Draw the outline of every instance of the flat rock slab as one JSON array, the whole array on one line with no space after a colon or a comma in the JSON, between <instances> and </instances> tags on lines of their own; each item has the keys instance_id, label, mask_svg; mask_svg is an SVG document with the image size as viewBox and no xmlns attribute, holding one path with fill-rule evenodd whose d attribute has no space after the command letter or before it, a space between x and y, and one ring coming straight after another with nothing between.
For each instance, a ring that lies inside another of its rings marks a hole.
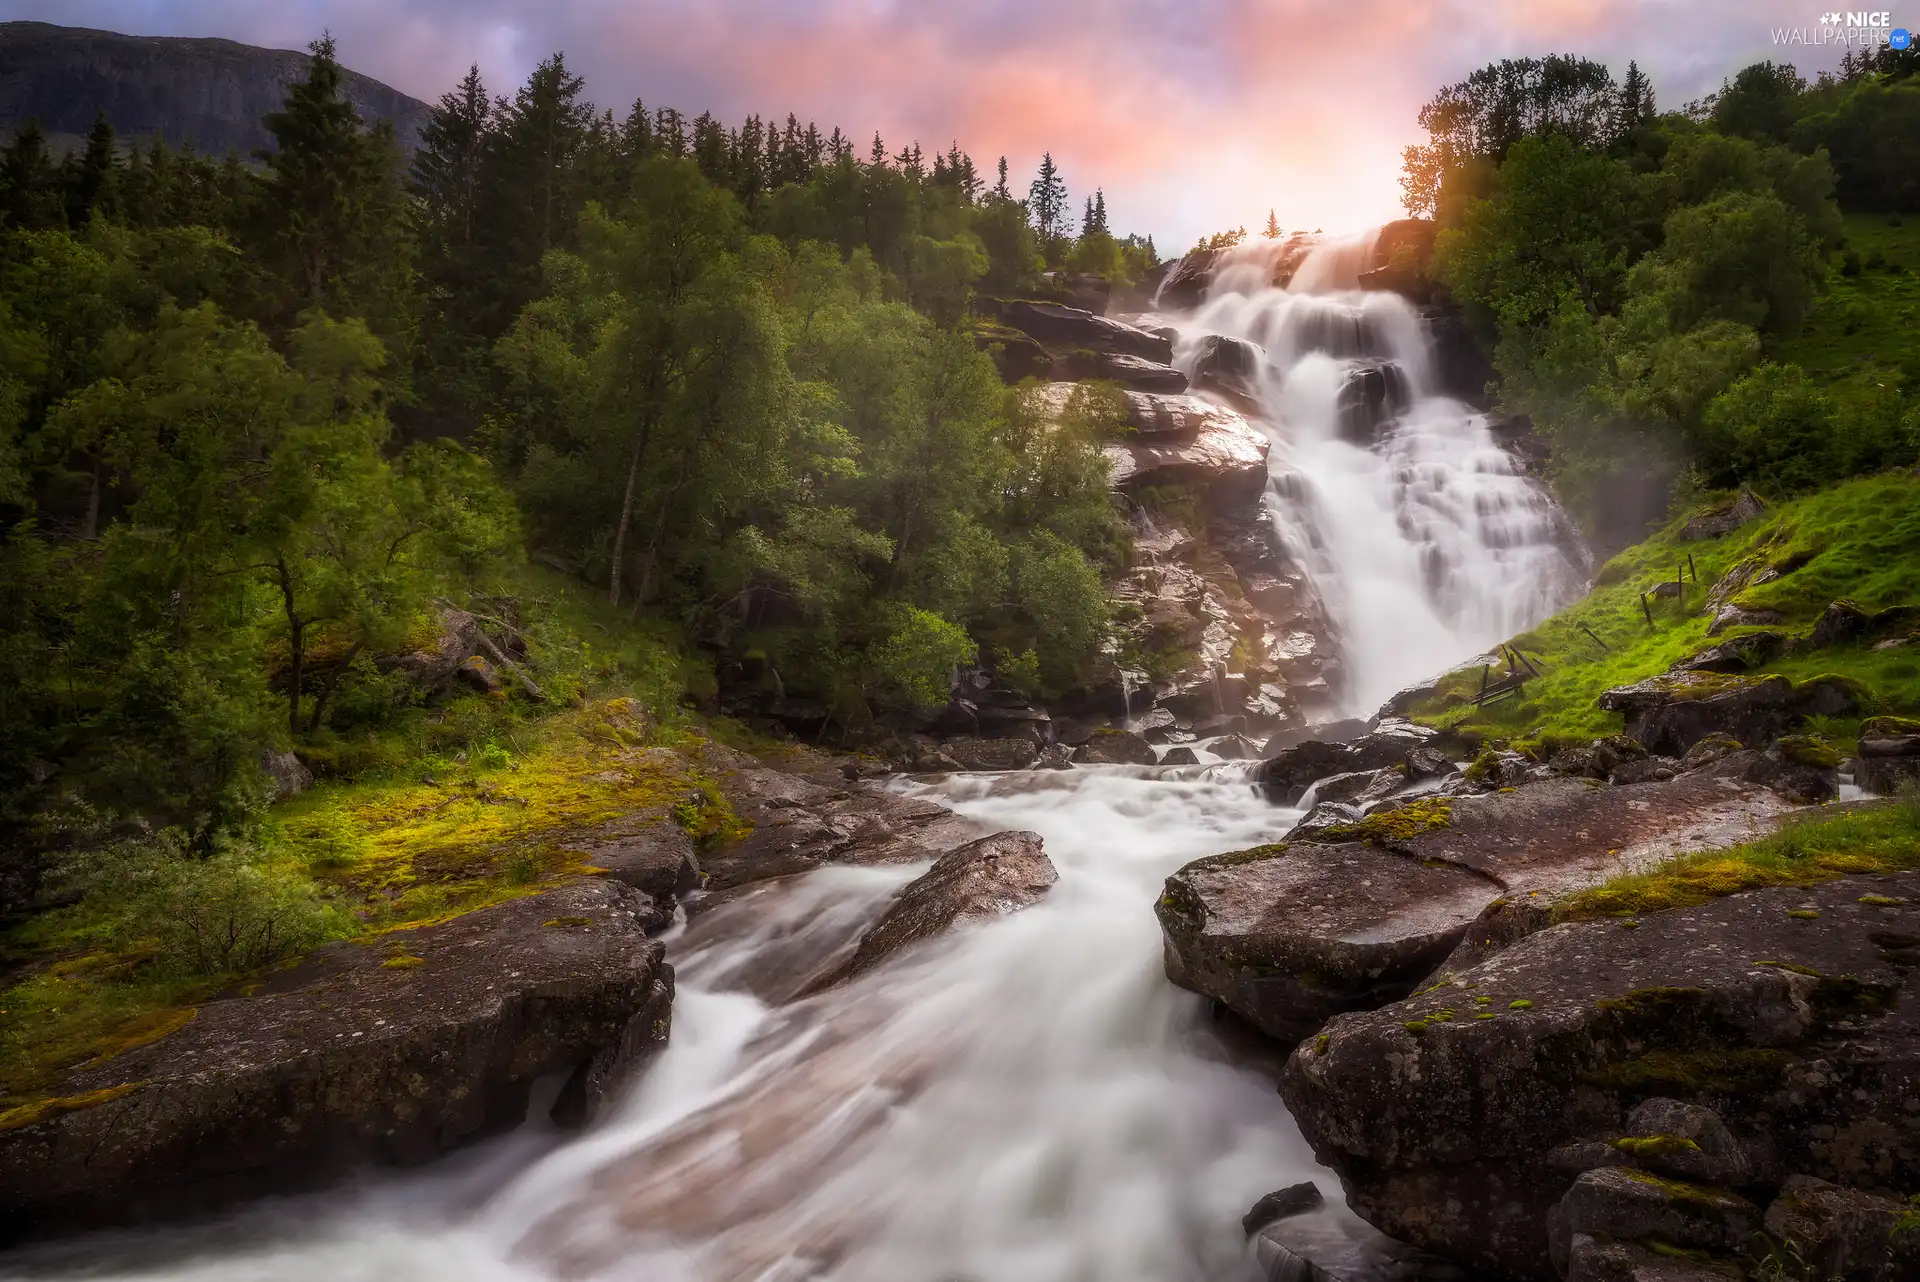
<instances>
[{"instance_id":1,"label":"flat rock slab","mask_svg":"<svg viewBox=\"0 0 1920 1282\"><path fill-rule=\"evenodd\" d=\"M897 953L968 923L990 920L1036 903L1057 881L1057 872L1044 852L1039 834L1025 831L1004 831L970 842L942 855L928 872L902 889L878 921L862 935L850 958L834 968L811 988L817 990L870 971Z\"/></svg>"},{"instance_id":2,"label":"flat rock slab","mask_svg":"<svg viewBox=\"0 0 1920 1282\"><path fill-rule=\"evenodd\" d=\"M860 786L834 787L777 770L750 765L729 773L722 782L739 815L754 826L746 837L702 859L707 891L723 894L753 883L804 872L828 863L881 865L931 860L983 834L983 827L933 802ZM689 912L705 911L721 901L712 894L689 905Z\"/></svg>"},{"instance_id":3,"label":"flat rock slab","mask_svg":"<svg viewBox=\"0 0 1920 1282\"><path fill-rule=\"evenodd\" d=\"M1187 439L1165 440L1144 436L1136 443L1107 445L1111 484L1119 489L1193 483L1225 496L1257 494L1266 483L1270 444L1265 436L1238 412L1218 405L1211 406ZM1204 405L1195 398L1178 398Z\"/></svg>"},{"instance_id":4,"label":"flat rock slab","mask_svg":"<svg viewBox=\"0 0 1920 1282\"><path fill-rule=\"evenodd\" d=\"M1687 850L1727 846L1763 834L1789 808L1777 795L1743 780L1744 759L1730 759L1671 781L1614 787L1583 779L1553 779L1502 792L1421 804L1448 806L1446 825L1406 836L1329 843L1324 833L1260 850L1201 859L1170 877L1157 909L1165 938L1167 971L1173 982L1218 1000L1276 1039L1297 1042L1339 1012L1366 1009L1404 996L1441 966L1489 913L1518 900L1539 905L1540 916L1498 926L1500 944L1544 923L1544 911L1558 896Z\"/></svg>"},{"instance_id":5,"label":"flat rock slab","mask_svg":"<svg viewBox=\"0 0 1920 1282\"><path fill-rule=\"evenodd\" d=\"M1641 918L1630 929L1615 921L1561 924L1528 936L1437 987L1376 1011L1345 1014L1295 1050L1283 1072L1281 1092L1319 1158L1340 1173L1355 1209L1386 1233L1500 1276L1549 1280L1547 1216L1579 1175L1549 1160L1550 1152L1621 1137L1632 1109L1647 1099L1666 1098L1711 1108L1755 1158L1754 1184L1776 1186L1791 1172L1910 1195L1920 1188L1920 1015L1907 980L1920 960L1920 872L1763 890Z\"/></svg>"},{"instance_id":6,"label":"flat rock slab","mask_svg":"<svg viewBox=\"0 0 1920 1282\"><path fill-rule=\"evenodd\" d=\"M61 1084L61 1100L0 1132L0 1236L138 1220L203 1210L244 1196L313 1185L356 1165L419 1163L524 1118L534 1078L571 1073L558 1112L583 1119L603 1092L667 1037L673 973L643 928L651 906L645 895L614 881L579 882L378 941L330 945L253 996L211 1002L171 1036L74 1074Z\"/></svg>"}]
</instances>

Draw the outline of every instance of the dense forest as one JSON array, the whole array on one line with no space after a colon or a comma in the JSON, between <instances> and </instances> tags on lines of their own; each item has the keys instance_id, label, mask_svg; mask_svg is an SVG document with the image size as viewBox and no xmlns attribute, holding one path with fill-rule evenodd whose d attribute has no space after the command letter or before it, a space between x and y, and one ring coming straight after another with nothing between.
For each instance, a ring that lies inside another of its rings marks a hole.
<instances>
[{"instance_id":1,"label":"dense forest","mask_svg":"<svg viewBox=\"0 0 1920 1282\"><path fill-rule=\"evenodd\" d=\"M56 161L37 128L23 127L0 158L0 720L0 824L34 845L140 818L203 850L248 832L269 792L261 754L297 748L308 763L350 777L421 752L418 698L384 660L420 644L441 601L494 614L554 672L594 669L583 633L610 628L644 639L662 691L711 688L716 656L745 663L781 689L818 700L844 725L944 701L954 665L986 660L1031 691L1071 688L1103 638L1102 570L1125 557L1125 530L1108 497L1097 405L1078 406L1046 431L968 329L973 291L1033 295L1049 267L1091 271L1124 284L1157 261L1150 240L1112 236L1101 191L1074 207L1053 160L1020 192L1001 161L991 182L956 145L937 155L754 118L736 127L636 102L623 121L589 103L559 54L506 99L491 95L476 70L438 103L416 156L347 103L331 41L318 41L305 80L265 122L277 146L253 158L219 158L118 139L103 118L81 152ZM593 586L598 614L544 607L556 580ZM564 675L540 691L551 704L575 694Z\"/></svg>"},{"instance_id":2,"label":"dense forest","mask_svg":"<svg viewBox=\"0 0 1920 1282\"><path fill-rule=\"evenodd\" d=\"M1493 348L1502 407L1528 416L1550 441L1561 497L1591 529L1618 511L1659 514L1670 491L1683 498L1745 482L1769 494L1801 493L1827 482L1913 461L1920 448L1920 414L1907 391L1920 379L1920 357L1905 339L1877 345L1863 332L1849 361L1823 349L1812 373L1792 358L1839 250L1843 280L1909 272L1913 264L1849 244L1846 215L1882 214L1894 229L1919 212L1920 57L1884 47L1846 57L1841 73L1809 82L1790 65L1750 65L1708 98L1662 115L1637 65L1618 83L1603 65L1572 57L1500 62L1443 91L1421 113L1430 143L1407 149L1403 184L1409 209L1441 224L1433 271L1477 322ZM1893 318L1851 316L1841 340Z\"/></svg>"}]
</instances>

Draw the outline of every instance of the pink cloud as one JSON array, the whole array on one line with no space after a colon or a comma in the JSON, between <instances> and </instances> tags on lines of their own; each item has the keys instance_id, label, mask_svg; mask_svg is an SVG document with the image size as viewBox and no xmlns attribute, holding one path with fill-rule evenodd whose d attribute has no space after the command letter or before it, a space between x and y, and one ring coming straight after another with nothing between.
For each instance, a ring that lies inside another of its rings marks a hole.
<instances>
[{"instance_id":1,"label":"pink cloud","mask_svg":"<svg viewBox=\"0 0 1920 1282\"><path fill-rule=\"evenodd\" d=\"M1004 153L1023 186L1044 150L1052 150L1077 200L1102 185L1116 226L1153 232L1166 249L1223 226L1261 222L1271 207L1285 226L1352 227L1397 216L1399 149L1418 138L1414 113L1439 87L1496 58L1570 50L1622 68L1636 57L1671 105L1709 90L1740 64L1771 55L1768 28L1812 21L1804 0L1088 0L950 0L937 6L910 0L600 0L302 0L267 6L247 0L11 0L10 15L162 34L207 34L294 48L328 26L349 65L430 100L477 60L495 91L509 91L543 55L562 48L596 100L622 113L635 97L736 120L750 112L839 124L864 143L878 129L892 148L915 139L931 149L957 139L986 170Z\"/></svg>"}]
</instances>

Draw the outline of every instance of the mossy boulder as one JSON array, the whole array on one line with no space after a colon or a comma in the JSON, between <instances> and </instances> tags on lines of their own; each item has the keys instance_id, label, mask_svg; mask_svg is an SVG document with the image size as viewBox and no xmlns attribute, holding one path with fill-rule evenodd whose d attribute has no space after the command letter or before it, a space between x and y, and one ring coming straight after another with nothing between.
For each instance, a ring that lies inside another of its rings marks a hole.
<instances>
[{"instance_id":1,"label":"mossy boulder","mask_svg":"<svg viewBox=\"0 0 1920 1282\"><path fill-rule=\"evenodd\" d=\"M1767 743L1798 725L1806 714L1801 693L1783 676L1752 677L1706 672L1668 673L1607 691L1599 700L1600 708L1625 715L1625 732L1651 752L1678 757L1709 735L1724 734L1746 744Z\"/></svg>"},{"instance_id":2,"label":"mossy boulder","mask_svg":"<svg viewBox=\"0 0 1920 1282\"><path fill-rule=\"evenodd\" d=\"M1893 794L1903 787L1920 784L1920 720L1902 717L1882 716L1863 721L1859 734L1859 755L1855 763L1855 782L1869 791L1884 795Z\"/></svg>"},{"instance_id":3,"label":"mossy boulder","mask_svg":"<svg viewBox=\"0 0 1920 1282\"><path fill-rule=\"evenodd\" d=\"M392 942L333 944L290 971L277 973L254 994L210 1002L170 1035L71 1073L53 1097L0 1116L0 1234L25 1235L198 1213L244 1196L321 1184L359 1166L417 1164L522 1120L537 1077L569 1075L553 1114L562 1121L585 1121L619 1079L634 1070L667 1038L673 978L660 946L643 933L650 904L642 893L611 880L585 880L390 937Z\"/></svg>"},{"instance_id":4,"label":"mossy boulder","mask_svg":"<svg viewBox=\"0 0 1920 1282\"><path fill-rule=\"evenodd\" d=\"M1142 734L1108 727L1094 730L1088 741L1075 750L1073 760L1080 764L1122 764L1153 765L1156 759L1155 750Z\"/></svg>"},{"instance_id":5,"label":"mossy boulder","mask_svg":"<svg viewBox=\"0 0 1920 1282\"><path fill-rule=\"evenodd\" d=\"M1622 1168L1638 1163L1610 1144L1648 1126L1686 1132L1687 1119L1634 1112L1650 1100L1710 1109L1750 1162L1742 1192L1775 1188L1791 1172L1908 1195L1920 1192L1920 1115L1906 1105L1920 1094L1920 1005L1910 990L1920 915L1920 876L1909 873L1762 890L1638 919L1631 931L1612 920L1561 924L1526 937L1431 988L1377 1011L1343 1015L1289 1057L1281 1092L1319 1158L1339 1172L1357 1211L1392 1235L1498 1276L1550 1280L1548 1214L1583 1176L1565 1156L1604 1143ZM1750 1212L1729 1202L1712 1232L1683 1230L1708 1250L1737 1247ZM1666 1186L1692 1183L1644 1169L1636 1184L1662 1191L1647 1207L1656 1218L1690 1202ZM1708 1149L1705 1128L1684 1137ZM1699 1198L1719 1203L1720 1193L1696 1187Z\"/></svg>"}]
</instances>

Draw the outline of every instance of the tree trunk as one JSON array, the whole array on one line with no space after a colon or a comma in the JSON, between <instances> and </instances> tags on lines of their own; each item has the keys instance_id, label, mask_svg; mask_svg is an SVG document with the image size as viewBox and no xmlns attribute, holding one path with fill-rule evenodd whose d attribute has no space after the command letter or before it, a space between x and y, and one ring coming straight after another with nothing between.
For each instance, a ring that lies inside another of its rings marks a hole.
<instances>
[{"instance_id":1,"label":"tree trunk","mask_svg":"<svg viewBox=\"0 0 1920 1282\"><path fill-rule=\"evenodd\" d=\"M84 536L89 540L96 539L98 532L103 483L103 465L97 461L94 466L85 520Z\"/></svg>"},{"instance_id":2,"label":"tree trunk","mask_svg":"<svg viewBox=\"0 0 1920 1282\"><path fill-rule=\"evenodd\" d=\"M289 733L296 738L301 734L300 715L300 701L303 676L303 645L302 626L297 620L290 617L290 664L288 697L289 701Z\"/></svg>"},{"instance_id":3,"label":"tree trunk","mask_svg":"<svg viewBox=\"0 0 1920 1282\"><path fill-rule=\"evenodd\" d=\"M332 670L317 697L315 705L311 712L308 727L309 734L315 732L320 728L324 711L341 677L364 646L364 638L356 641L339 664Z\"/></svg>"},{"instance_id":4,"label":"tree trunk","mask_svg":"<svg viewBox=\"0 0 1920 1282\"><path fill-rule=\"evenodd\" d=\"M648 599L652 586L653 575L657 559L657 549L671 505L672 489L662 500L660 510L652 529L643 562L641 581L636 592L635 611Z\"/></svg>"},{"instance_id":5,"label":"tree trunk","mask_svg":"<svg viewBox=\"0 0 1920 1282\"><path fill-rule=\"evenodd\" d=\"M644 432L636 441L631 458L616 526L612 555L609 592L609 605L616 607L620 604L626 542L631 521L634 493L645 439Z\"/></svg>"}]
</instances>

